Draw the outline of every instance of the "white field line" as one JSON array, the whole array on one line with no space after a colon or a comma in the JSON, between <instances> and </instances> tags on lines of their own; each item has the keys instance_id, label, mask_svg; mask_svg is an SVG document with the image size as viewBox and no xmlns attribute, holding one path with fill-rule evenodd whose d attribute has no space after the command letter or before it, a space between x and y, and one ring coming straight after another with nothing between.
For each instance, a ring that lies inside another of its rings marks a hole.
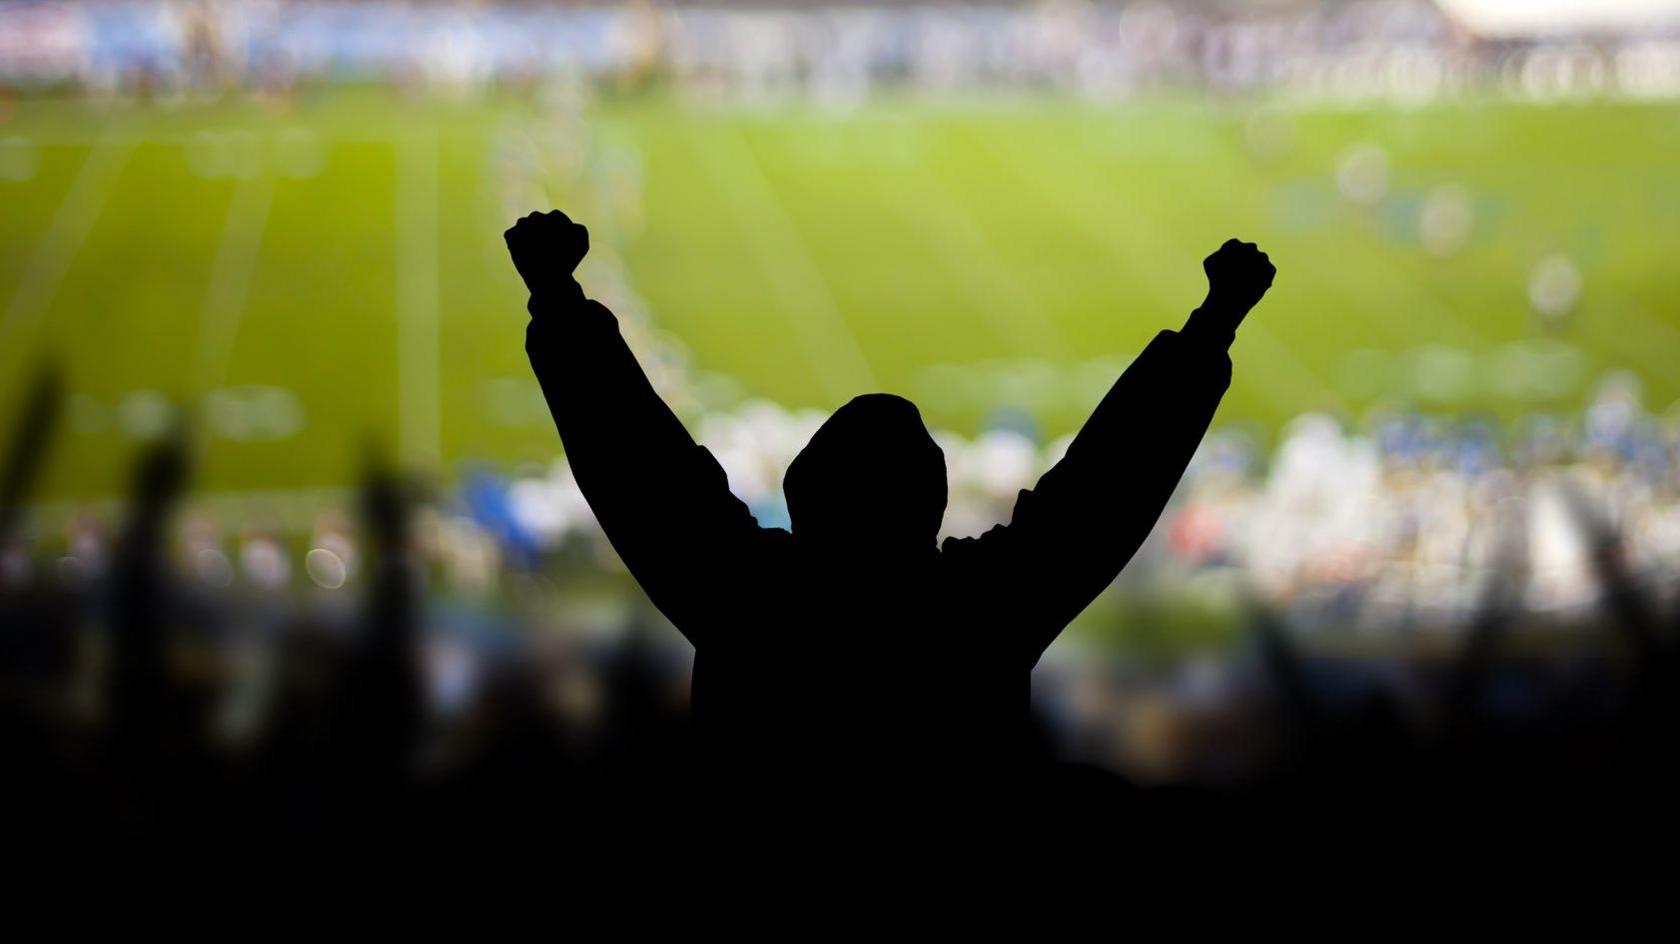
<instances>
[{"instance_id":1,"label":"white field line","mask_svg":"<svg viewBox=\"0 0 1680 944\"><path fill-rule=\"evenodd\" d=\"M709 139L706 162L721 181L718 190L736 211L741 228L761 258L766 275L790 310L786 314L795 326L806 349L807 359L836 407L854 395L879 390L879 385L859 342L850 329L837 302L814 261L809 247L747 144L733 131Z\"/></svg>"},{"instance_id":2,"label":"white field line","mask_svg":"<svg viewBox=\"0 0 1680 944\"><path fill-rule=\"evenodd\" d=\"M439 245L438 140L435 128L426 127L404 138L397 144L396 261L397 364L399 405L398 450L403 463L434 469L441 460L441 409L439 328Z\"/></svg>"},{"instance_id":3,"label":"white field line","mask_svg":"<svg viewBox=\"0 0 1680 944\"><path fill-rule=\"evenodd\" d=\"M102 137L95 141L38 245L22 280L0 320L0 356L9 351L20 350L33 333L52 302L75 257L95 224L116 179L134 147L134 142Z\"/></svg>"},{"instance_id":4,"label":"white field line","mask_svg":"<svg viewBox=\"0 0 1680 944\"><path fill-rule=\"evenodd\" d=\"M203 392L222 384L231 360L237 336L245 311L276 186L274 176L264 173L239 182L230 201L227 216L213 261L201 312L200 330L192 377L198 391Z\"/></svg>"}]
</instances>

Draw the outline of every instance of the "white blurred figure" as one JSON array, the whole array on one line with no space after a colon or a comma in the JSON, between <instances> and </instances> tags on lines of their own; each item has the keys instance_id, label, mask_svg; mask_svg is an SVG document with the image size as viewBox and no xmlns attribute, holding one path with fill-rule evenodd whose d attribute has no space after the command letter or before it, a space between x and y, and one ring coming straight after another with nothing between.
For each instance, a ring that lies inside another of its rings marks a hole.
<instances>
[{"instance_id":1,"label":"white blurred figure","mask_svg":"<svg viewBox=\"0 0 1680 944\"><path fill-rule=\"evenodd\" d=\"M945 453L950 492L943 532L944 536L968 537L980 535L995 525L1007 522L1019 491L1030 487L1047 467L1035 445L1021 432L1005 429L987 431L972 442L947 434L937 440Z\"/></svg>"},{"instance_id":2,"label":"white blurred figure","mask_svg":"<svg viewBox=\"0 0 1680 944\"><path fill-rule=\"evenodd\" d=\"M472 23L464 18L441 12L428 15L431 22L422 60L426 82L431 86L457 97L463 97L481 91L491 77L491 58L482 38Z\"/></svg>"},{"instance_id":3,"label":"white blurred figure","mask_svg":"<svg viewBox=\"0 0 1680 944\"><path fill-rule=\"evenodd\" d=\"M240 570L246 581L259 591L278 592L286 589L291 583L292 567L283 544L275 537L265 531L256 530L247 533L240 546L239 555Z\"/></svg>"},{"instance_id":4,"label":"white blurred figure","mask_svg":"<svg viewBox=\"0 0 1680 944\"><path fill-rule=\"evenodd\" d=\"M315 585L323 589L334 590L342 588L355 572L357 561L356 546L349 523L341 514L336 513L317 517L309 541L309 549L304 556L305 572Z\"/></svg>"},{"instance_id":5,"label":"white blurred figure","mask_svg":"<svg viewBox=\"0 0 1680 944\"><path fill-rule=\"evenodd\" d=\"M1575 307L1582 289L1582 277L1577 265L1568 257L1560 253L1542 258L1532 272L1528 286L1528 297L1534 310L1548 325L1556 325Z\"/></svg>"},{"instance_id":6,"label":"white blurred figure","mask_svg":"<svg viewBox=\"0 0 1680 944\"><path fill-rule=\"evenodd\" d=\"M1590 548L1560 486L1556 473L1550 473L1532 490L1528 526L1529 542L1530 579L1525 600L1529 609L1542 613L1559 613L1582 608L1591 602L1596 589L1590 558Z\"/></svg>"},{"instance_id":7,"label":"white blurred figure","mask_svg":"<svg viewBox=\"0 0 1680 944\"><path fill-rule=\"evenodd\" d=\"M101 579L107 572L109 565L111 538L102 519L90 513L84 512L73 516L67 536L68 556L76 561L79 571L91 579Z\"/></svg>"},{"instance_id":8,"label":"white blurred figure","mask_svg":"<svg viewBox=\"0 0 1680 944\"><path fill-rule=\"evenodd\" d=\"M1389 159L1386 151L1375 143L1363 142L1349 147L1339 157L1335 174L1338 189L1346 199L1354 203L1367 206L1376 204L1387 194L1389 183Z\"/></svg>"},{"instance_id":9,"label":"white blurred figure","mask_svg":"<svg viewBox=\"0 0 1680 944\"><path fill-rule=\"evenodd\" d=\"M520 527L537 536L545 545L557 545L581 523L575 517L567 495L567 482L551 477L517 479L509 485L507 496L511 516ZM460 546L452 548L470 556L476 553L472 546L473 540L467 532L468 527L476 528L469 519L451 519L446 530L447 540L461 542ZM470 569L472 565L462 561Z\"/></svg>"},{"instance_id":10,"label":"white blurred figure","mask_svg":"<svg viewBox=\"0 0 1680 944\"><path fill-rule=\"evenodd\" d=\"M448 586L455 592L471 598L489 598L497 590L502 563L500 551L494 539L468 517L460 515L443 516L439 522L441 553L444 576ZM515 502L516 516L520 506Z\"/></svg>"},{"instance_id":11,"label":"white blurred figure","mask_svg":"<svg viewBox=\"0 0 1680 944\"><path fill-rule=\"evenodd\" d=\"M1388 524L1379 487L1379 466L1374 445L1367 440L1345 437L1335 419L1311 413L1294 421L1285 433L1274 458L1261 506L1244 538L1244 559L1260 586L1282 599L1302 588L1309 576L1327 570L1344 573L1366 558L1376 538Z\"/></svg>"},{"instance_id":12,"label":"white blurred figure","mask_svg":"<svg viewBox=\"0 0 1680 944\"><path fill-rule=\"evenodd\" d=\"M1466 187L1456 184L1445 184L1431 189L1420 211L1419 226L1420 239L1425 250L1433 255L1441 257L1453 255L1465 245L1471 233L1474 222L1474 208L1472 196Z\"/></svg>"},{"instance_id":13,"label":"white blurred figure","mask_svg":"<svg viewBox=\"0 0 1680 944\"><path fill-rule=\"evenodd\" d=\"M200 584L214 590L225 590L232 586L235 576L233 566L227 555L220 524L214 515L204 511L195 511L188 514L182 526L182 553L189 574Z\"/></svg>"}]
</instances>

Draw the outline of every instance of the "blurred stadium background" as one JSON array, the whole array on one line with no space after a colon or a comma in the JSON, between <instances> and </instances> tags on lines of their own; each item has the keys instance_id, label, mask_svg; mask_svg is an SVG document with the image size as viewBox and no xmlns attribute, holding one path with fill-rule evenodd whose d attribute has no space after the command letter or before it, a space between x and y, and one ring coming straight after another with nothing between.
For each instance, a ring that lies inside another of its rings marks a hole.
<instances>
[{"instance_id":1,"label":"blurred stadium background","mask_svg":"<svg viewBox=\"0 0 1680 944\"><path fill-rule=\"evenodd\" d=\"M1200 258L1231 234L1260 242L1281 268L1277 287L1237 340L1235 387L1156 537L1046 661L1041 706L1068 750L1146 780L1186 780L1230 767L1231 724L1265 672L1253 631L1335 666L1332 687L1418 694L1404 679L1454 663L1489 607L1516 614L1510 651L1580 666L1617 660L1616 572L1662 606L1674 602L1680 551L1680 83L1680 1L1450 0L913 3L10 2L0 9L0 422L48 427L46 459L5 520L3 582L12 593L65 596L63 623L94 653L135 458L185 429L193 488L162 537L172 578L195 603L173 625L185 650L208 654L225 737L260 728L289 626L344 621L373 574L353 510L367 468L388 461L415 483L414 549L422 568L424 679L438 716L466 712L503 663L544 665L555 712L588 715L604 675L555 667L645 635L676 698L687 655L617 566L571 481L522 349L523 295L499 235L522 212L560 206L593 230L581 281L616 312L657 383L766 525L783 522L780 473L820 419L854 393L883 389L914 398L943 439L954 479L948 533L980 533L1045 469L1133 352L1200 301ZM1504 708L1539 713L1556 687L1515 684ZM1626 557L1625 573L1601 566L1612 545Z\"/></svg>"}]
</instances>

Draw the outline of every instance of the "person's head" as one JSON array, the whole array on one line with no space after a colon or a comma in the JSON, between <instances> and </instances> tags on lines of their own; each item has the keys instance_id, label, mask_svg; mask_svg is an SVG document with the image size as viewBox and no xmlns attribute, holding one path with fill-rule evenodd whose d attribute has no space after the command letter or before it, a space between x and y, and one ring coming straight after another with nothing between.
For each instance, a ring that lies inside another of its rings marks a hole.
<instances>
[{"instance_id":1,"label":"person's head","mask_svg":"<svg viewBox=\"0 0 1680 944\"><path fill-rule=\"evenodd\" d=\"M827 419L789 467L783 482L794 534L802 540L838 548L866 548L889 554L934 548L948 496L944 454L928 432L915 405L900 397L873 393L853 399Z\"/></svg>"}]
</instances>

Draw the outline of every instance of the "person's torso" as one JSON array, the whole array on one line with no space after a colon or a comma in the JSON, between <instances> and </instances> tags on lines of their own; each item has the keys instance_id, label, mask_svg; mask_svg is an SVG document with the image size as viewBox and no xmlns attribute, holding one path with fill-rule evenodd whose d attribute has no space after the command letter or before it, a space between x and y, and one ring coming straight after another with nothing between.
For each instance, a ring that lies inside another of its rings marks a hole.
<instances>
[{"instance_id":1,"label":"person's torso","mask_svg":"<svg viewBox=\"0 0 1680 944\"><path fill-rule=\"evenodd\" d=\"M942 555L932 554L917 566L880 573L866 563L852 568L817 567L786 542L766 559L750 586L742 588L740 610L698 636L693 688L695 719L703 738L722 749L772 757L828 758L835 761L952 763L1017 753L1027 724L1031 661L1015 642L1023 637L1017 614L971 574Z\"/></svg>"}]
</instances>

